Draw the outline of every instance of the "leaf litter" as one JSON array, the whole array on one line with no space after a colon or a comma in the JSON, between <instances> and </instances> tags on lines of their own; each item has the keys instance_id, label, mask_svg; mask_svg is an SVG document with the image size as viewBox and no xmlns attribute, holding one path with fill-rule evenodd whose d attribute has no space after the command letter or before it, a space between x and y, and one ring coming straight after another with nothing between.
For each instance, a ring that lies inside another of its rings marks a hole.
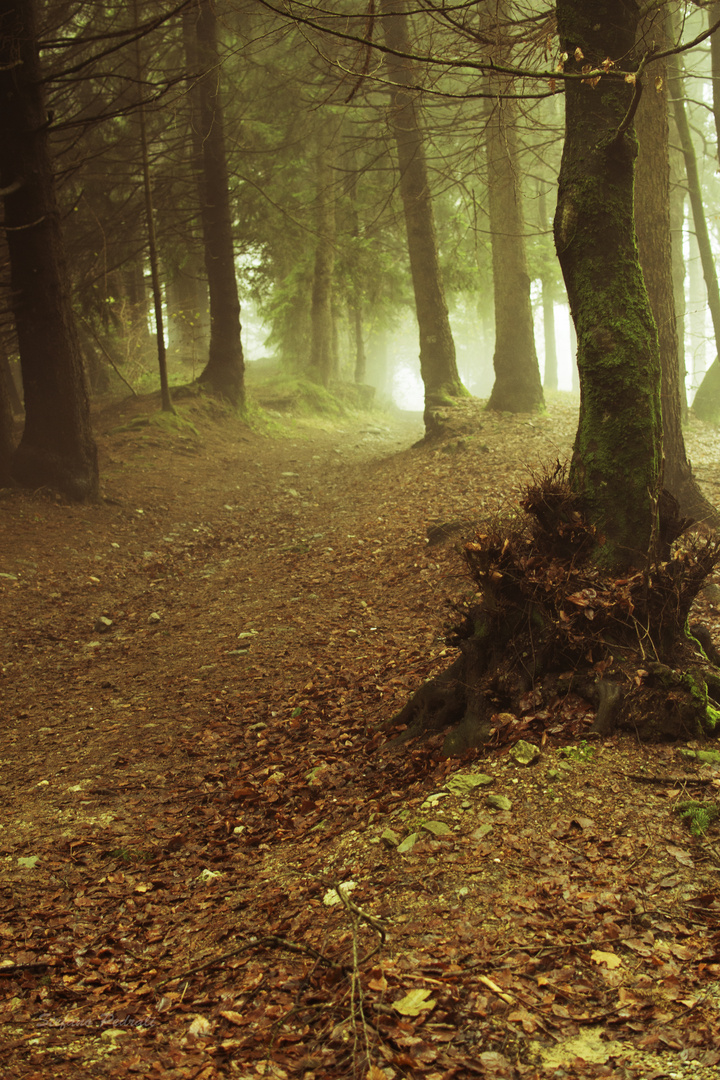
<instances>
[{"instance_id":1,"label":"leaf litter","mask_svg":"<svg viewBox=\"0 0 720 1080\"><path fill-rule=\"evenodd\" d=\"M22 1077L347 1077L394 1078L596 1076L719 1075L720 944L717 834L694 835L673 810L700 781L710 801L720 786L719 765L679 756L675 746L642 746L625 737L582 741L592 718L570 694L552 716L503 717L496 746L484 755L443 761L434 742L385 755L382 723L394 715L421 681L447 665L444 606L468 588L452 527L436 532L438 522L478 521L517 504L529 467L570 450L575 409L560 398L544 418L497 416L468 408L475 434L453 443L409 449L422 432L418 418L391 419L368 434L362 417L322 423L288 421L271 435L249 430L194 403L188 411L196 436L129 427L131 403L98 416L106 499L93 507L67 506L48 496L3 491L2 798L0 922L1 1058L6 1075ZM694 459L711 496L720 474L710 429L694 425ZM507 752L520 736L541 755L525 765ZM716 607L701 597L697 616L716 632Z\"/></svg>"}]
</instances>

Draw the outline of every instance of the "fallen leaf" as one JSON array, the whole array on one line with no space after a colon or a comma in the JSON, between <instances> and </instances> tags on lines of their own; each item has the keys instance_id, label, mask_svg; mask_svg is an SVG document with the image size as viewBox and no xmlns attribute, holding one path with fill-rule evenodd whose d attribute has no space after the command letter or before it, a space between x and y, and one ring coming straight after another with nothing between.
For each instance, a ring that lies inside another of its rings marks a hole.
<instances>
[{"instance_id":1,"label":"fallen leaf","mask_svg":"<svg viewBox=\"0 0 720 1080\"><path fill-rule=\"evenodd\" d=\"M436 1001L430 997L431 991L426 989L418 989L411 990L401 999L393 1003L395 1010L405 1016L418 1016L422 1011L432 1009L436 1005Z\"/></svg>"},{"instance_id":2,"label":"fallen leaf","mask_svg":"<svg viewBox=\"0 0 720 1080\"><path fill-rule=\"evenodd\" d=\"M243 1016L238 1012L231 1010L220 1010L220 1015L232 1023L238 1025L244 1024L245 1022Z\"/></svg>"},{"instance_id":3,"label":"fallen leaf","mask_svg":"<svg viewBox=\"0 0 720 1080\"><path fill-rule=\"evenodd\" d=\"M694 867L694 862L689 852L674 845L668 844L666 847L666 851L675 858L677 862L684 866L690 867Z\"/></svg>"},{"instance_id":4,"label":"fallen leaf","mask_svg":"<svg viewBox=\"0 0 720 1080\"><path fill-rule=\"evenodd\" d=\"M622 959L614 953L597 950L593 950L591 954L591 958L593 962L599 965L604 965L610 969L618 968L622 963Z\"/></svg>"}]
</instances>

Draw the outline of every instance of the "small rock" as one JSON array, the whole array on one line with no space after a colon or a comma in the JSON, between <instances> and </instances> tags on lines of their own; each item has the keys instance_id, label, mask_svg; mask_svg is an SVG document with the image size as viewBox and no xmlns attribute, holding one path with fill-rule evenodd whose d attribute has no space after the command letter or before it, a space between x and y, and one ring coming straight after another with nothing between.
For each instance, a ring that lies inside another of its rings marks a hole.
<instances>
[{"instance_id":1,"label":"small rock","mask_svg":"<svg viewBox=\"0 0 720 1080\"><path fill-rule=\"evenodd\" d=\"M509 756L519 764L524 765L529 765L536 761L540 756L540 751L537 746L521 739L509 750Z\"/></svg>"},{"instance_id":2,"label":"small rock","mask_svg":"<svg viewBox=\"0 0 720 1080\"><path fill-rule=\"evenodd\" d=\"M509 811L513 805L507 797L500 795L488 795L486 799L487 804L496 809L504 811Z\"/></svg>"},{"instance_id":3,"label":"small rock","mask_svg":"<svg viewBox=\"0 0 720 1080\"><path fill-rule=\"evenodd\" d=\"M470 834L470 839L477 841L482 839L492 831L493 827L490 823L483 823Z\"/></svg>"},{"instance_id":4,"label":"small rock","mask_svg":"<svg viewBox=\"0 0 720 1080\"><path fill-rule=\"evenodd\" d=\"M438 821L430 821L423 823L422 828L436 836L444 836L452 834L452 830L446 823Z\"/></svg>"},{"instance_id":5,"label":"small rock","mask_svg":"<svg viewBox=\"0 0 720 1080\"><path fill-rule=\"evenodd\" d=\"M398 853L403 854L411 852L419 838L419 834L413 833L404 839L397 849Z\"/></svg>"},{"instance_id":6,"label":"small rock","mask_svg":"<svg viewBox=\"0 0 720 1080\"><path fill-rule=\"evenodd\" d=\"M386 828L383 832L380 837L381 842L388 848L397 848L400 843L400 838L391 828Z\"/></svg>"},{"instance_id":7,"label":"small rock","mask_svg":"<svg viewBox=\"0 0 720 1080\"><path fill-rule=\"evenodd\" d=\"M161 616L156 612L152 612L148 617L148 623L152 625L153 624L158 624L161 620Z\"/></svg>"},{"instance_id":8,"label":"small rock","mask_svg":"<svg viewBox=\"0 0 720 1080\"><path fill-rule=\"evenodd\" d=\"M112 620L104 616L100 616L95 623L94 629L98 632L107 632L113 625Z\"/></svg>"},{"instance_id":9,"label":"small rock","mask_svg":"<svg viewBox=\"0 0 720 1080\"><path fill-rule=\"evenodd\" d=\"M475 788L493 783L493 777L481 773L473 774L456 774L449 779L446 785L449 791L458 796L464 796L470 794Z\"/></svg>"}]
</instances>

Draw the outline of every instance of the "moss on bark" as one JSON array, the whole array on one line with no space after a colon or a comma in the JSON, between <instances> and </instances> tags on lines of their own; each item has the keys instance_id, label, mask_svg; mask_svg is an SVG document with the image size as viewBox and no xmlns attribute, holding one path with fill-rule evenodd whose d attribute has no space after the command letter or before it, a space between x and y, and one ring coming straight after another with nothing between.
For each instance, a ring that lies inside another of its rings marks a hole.
<instances>
[{"instance_id":1,"label":"moss on bark","mask_svg":"<svg viewBox=\"0 0 720 1080\"><path fill-rule=\"evenodd\" d=\"M591 520L598 528L597 562L618 569L638 564L645 558L653 528L653 501L658 489L661 447L660 364L657 335L639 263L634 226L633 185L637 145L631 129L622 130L635 89L611 73L594 85L579 81L569 83L566 90L566 136L560 175L554 236L577 333L581 396L580 416L571 469L571 483L586 505ZM561 46L572 58L568 67L578 72L586 62L598 68L606 58L633 56L636 16L622 0L593 5L592 16L575 0L560 0L557 7Z\"/></svg>"}]
</instances>

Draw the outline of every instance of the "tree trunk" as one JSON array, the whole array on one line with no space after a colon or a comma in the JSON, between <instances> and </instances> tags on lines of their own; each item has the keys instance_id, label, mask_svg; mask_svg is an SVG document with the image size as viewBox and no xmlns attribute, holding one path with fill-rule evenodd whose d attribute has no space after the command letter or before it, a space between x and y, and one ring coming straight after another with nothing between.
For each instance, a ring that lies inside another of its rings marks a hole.
<instances>
[{"instance_id":1,"label":"tree trunk","mask_svg":"<svg viewBox=\"0 0 720 1080\"><path fill-rule=\"evenodd\" d=\"M571 465L570 480L598 531L597 562L618 569L645 563L651 539L654 501L658 491L662 430L660 403L660 360L656 332L636 251L633 198L634 166L638 145L626 120L637 89L617 78L603 77L595 88L578 80L566 83L566 135L560 171L558 203L554 225L556 246L578 335L578 362L581 390L579 425ZM561 49L569 54L568 71L579 71L585 61L598 65L607 57L629 57L634 51L637 10L622 0L604 0L589 7L580 0L558 0L557 12ZM585 59L574 59L579 48Z\"/></svg>"},{"instance_id":2,"label":"tree trunk","mask_svg":"<svg viewBox=\"0 0 720 1080\"><path fill-rule=\"evenodd\" d=\"M363 316L365 285L364 267L361 252L362 229L358 207L358 168L356 154L352 152L348 164L349 184L348 188L349 202L351 243L350 254L350 295L348 304L354 348L354 382L359 385L365 384L367 363L364 337Z\"/></svg>"},{"instance_id":3,"label":"tree trunk","mask_svg":"<svg viewBox=\"0 0 720 1080\"><path fill-rule=\"evenodd\" d=\"M10 273L23 382L26 414L23 436L13 458L12 474L20 484L29 487L51 486L77 502L96 498L98 491L97 449L92 436L87 388L69 294L68 279L52 170L47 143L47 117L42 97L34 5L28 0L0 0L0 185L4 191L5 225L10 261Z\"/></svg>"},{"instance_id":4,"label":"tree trunk","mask_svg":"<svg viewBox=\"0 0 720 1080\"><path fill-rule=\"evenodd\" d=\"M716 151L720 163L720 33L714 33L710 39L713 106L713 113L717 140ZM709 25L712 26L720 20L720 2L716 0L709 7L708 15Z\"/></svg>"},{"instance_id":5,"label":"tree trunk","mask_svg":"<svg viewBox=\"0 0 720 1080\"><path fill-rule=\"evenodd\" d=\"M487 408L515 413L535 411L544 405L542 385L536 350L525 239L516 133L517 113L516 103L499 95L512 92L513 81L507 77L493 75L488 78L489 88L499 96L493 101L486 129L488 186L488 206L492 256L495 320L494 384ZM508 61L508 47L499 39L493 55L497 62ZM505 18L505 3L501 2L496 8L498 18Z\"/></svg>"},{"instance_id":6,"label":"tree trunk","mask_svg":"<svg viewBox=\"0 0 720 1080\"><path fill-rule=\"evenodd\" d=\"M415 81L411 62L389 54L386 59L388 74L393 84L391 100L390 119L398 154L401 194L407 231L408 247L420 340L420 364L425 393L425 418L428 431L434 427L433 410L467 394L458 374L455 349L441 277L432 204L428 180L424 141L416 99L416 92L409 88ZM381 0L382 22L386 44L399 52L410 52L404 0Z\"/></svg>"},{"instance_id":7,"label":"tree trunk","mask_svg":"<svg viewBox=\"0 0 720 1080\"><path fill-rule=\"evenodd\" d=\"M333 311L333 281L335 258L335 196L332 188L333 174L330 163L331 146L327 126L323 125L319 133L316 163L317 190L316 199L316 227L317 231L311 309L311 339L309 365L310 376L327 388L335 372L334 326Z\"/></svg>"},{"instance_id":8,"label":"tree trunk","mask_svg":"<svg viewBox=\"0 0 720 1080\"><path fill-rule=\"evenodd\" d=\"M554 282L550 276L546 275L542 279L542 293L543 325L545 360L543 386L545 391L558 391L558 373L557 350L554 304Z\"/></svg>"},{"instance_id":9,"label":"tree trunk","mask_svg":"<svg viewBox=\"0 0 720 1080\"><path fill-rule=\"evenodd\" d=\"M687 418L688 407L686 383L687 369L685 336L686 316L685 287L684 227L685 193L679 179L682 167L681 155L677 149L673 133L670 137L670 167L671 181L670 204L671 240L673 271L673 290L678 342L678 364L680 376L681 413L683 423Z\"/></svg>"},{"instance_id":10,"label":"tree trunk","mask_svg":"<svg viewBox=\"0 0 720 1080\"><path fill-rule=\"evenodd\" d=\"M365 383L367 365L363 329L362 301L356 297L354 304L351 308L350 314L352 319L355 350L354 379L355 384L361 385Z\"/></svg>"},{"instance_id":11,"label":"tree trunk","mask_svg":"<svg viewBox=\"0 0 720 1080\"><path fill-rule=\"evenodd\" d=\"M558 390L558 368L557 345L554 305L556 293L556 284L554 275L544 268L541 279L542 293L543 327L545 360L543 378L543 390L553 392ZM540 182L538 186L538 203L539 225L541 232L548 228L547 194L546 183Z\"/></svg>"},{"instance_id":12,"label":"tree trunk","mask_svg":"<svg viewBox=\"0 0 720 1080\"><path fill-rule=\"evenodd\" d=\"M14 385L8 358L2 338L0 338L0 486L7 486L11 481L11 467L15 445L14 430L13 392Z\"/></svg>"},{"instance_id":13,"label":"tree trunk","mask_svg":"<svg viewBox=\"0 0 720 1080\"><path fill-rule=\"evenodd\" d=\"M238 407L244 405L244 362L241 341L240 311L234 257L228 174L219 83L221 68L218 51L216 14L212 0L197 0L188 17L194 19L196 59L202 73L196 84L197 102L195 116L200 154L197 171L202 176L201 213L210 304L210 341L208 362L198 380ZM192 71L194 57L190 56L188 66Z\"/></svg>"},{"instance_id":14,"label":"tree trunk","mask_svg":"<svg viewBox=\"0 0 720 1080\"><path fill-rule=\"evenodd\" d=\"M156 344L161 394L161 403L162 411L174 413L169 389L161 290L149 159L146 116L143 95L143 70L139 38L135 43L135 55L139 97L137 117L139 126L144 199L147 233L148 255L150 265L156 333ZM133 0L134 21L136 29L139 25L138 4L137 0Z\"/></svg>"},{"instance_id":15,"label":"tree trunk","mask_svg":"<svg viewBox=\"0 0 720 1080\"><path fill-rule=\"evenodd\" d=\"M675 55L668 58L668 73L673 101L673 112L686 168L688 191L697 242L707 293L707 301L713 323L716 357L708 369L696 393L693 403L693 410L699 418L713 422L720 422L720 318L720 290L703 201L695 151L685 106L683 78L680 62Z\"/></svg>"},{"instance_id":16,"label":"tree trunk","mask_svg":"<svg viewBox=\"0 0 720 1080\"><path fill-rule=\"evenodd\" d=\"M687 459L681 421L680 371L678 357L678 341L674 298L670 206L669 132L665 64L661 59L653 66L653 77L662 79L662 90L658 92L648 85L641 96L636 116L639 149L635 190L635 220L640 261L658 336L662 374L661 388L664 464L662 483L676 498L683 513L697 519L720 521L717 513L699 489ZM649 18L651 25L641 28L641 41L651 36L663 49L662 28Z\"/></svg>"}]
</instances>

